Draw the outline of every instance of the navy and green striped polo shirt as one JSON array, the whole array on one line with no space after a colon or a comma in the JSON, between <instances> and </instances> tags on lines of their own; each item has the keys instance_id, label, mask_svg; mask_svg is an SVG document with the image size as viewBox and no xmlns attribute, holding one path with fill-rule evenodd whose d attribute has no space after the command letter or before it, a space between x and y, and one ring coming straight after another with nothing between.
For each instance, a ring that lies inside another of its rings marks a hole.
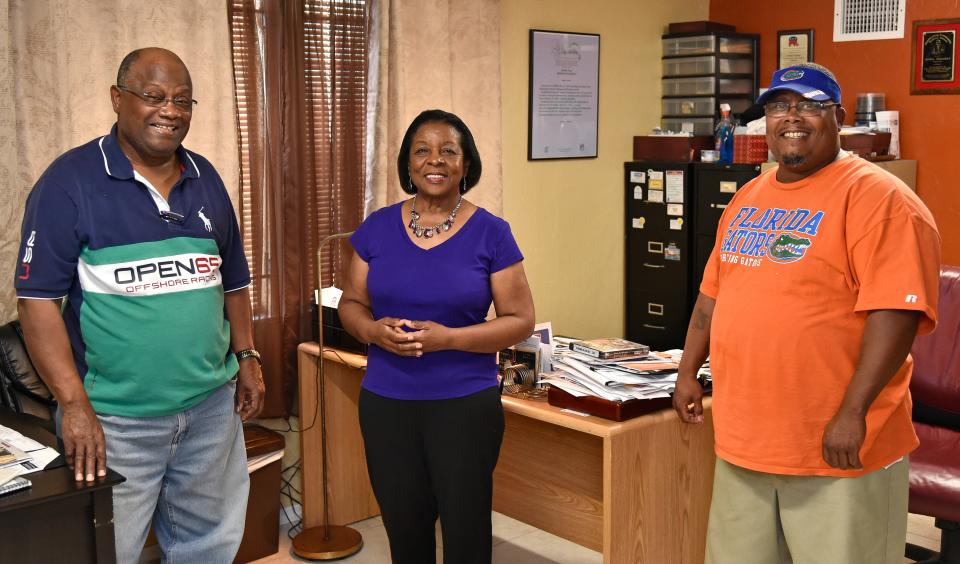
<instances>
[{"instance_id":1,"label":"navy and green striped polo shirt","mask_svg":"<svg viewBox=\"0 0 960 564\"><path fill-rule=\"evenodd\" d=\"M96 413L136 417L174 414L196 405L237 373L238 363L230 349L230 330L224 310L224 293L249 286L250 277L235 214L221 178L206 159L181 147L177 150L183 172L166 200L135 170L118 145L115 125L110 134L67 152L52 163L33 188L26 205L15 285L19 299L67 299L64 315L76 364Z\"/></svg>"}]
</instances>

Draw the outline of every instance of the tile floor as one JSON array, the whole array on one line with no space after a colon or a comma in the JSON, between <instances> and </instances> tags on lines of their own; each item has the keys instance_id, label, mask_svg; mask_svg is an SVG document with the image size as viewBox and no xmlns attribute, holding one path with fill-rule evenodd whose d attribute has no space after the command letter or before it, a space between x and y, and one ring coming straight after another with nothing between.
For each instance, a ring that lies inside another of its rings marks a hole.
<instances>
[{"instance_id":1,"label":"tile floor","mask_svg":"<svg viewBox=\"0 0 960 564\"><path fill-rule=\"evenodd\" d=\"M498 513L494 513L493 520L494 541L493 562L500 564L598 564L602 562L601 554ZM389 564L389 551L386 535L379 516L352 525L364 538L363 548L355 555L339 561L348 564ZM907 542L934 549L939 546L939 530L934 527L933 518L916 515L909 515ZM308 562L292 554L290 541L286 534L287 527L282 527L280 535L280 549L277 554L258 560L253 564L280 564ZM442 562L441 552L438 548L437 563ZM905 558L904 563L913 562Z\"/></svg>"}]
</instances>

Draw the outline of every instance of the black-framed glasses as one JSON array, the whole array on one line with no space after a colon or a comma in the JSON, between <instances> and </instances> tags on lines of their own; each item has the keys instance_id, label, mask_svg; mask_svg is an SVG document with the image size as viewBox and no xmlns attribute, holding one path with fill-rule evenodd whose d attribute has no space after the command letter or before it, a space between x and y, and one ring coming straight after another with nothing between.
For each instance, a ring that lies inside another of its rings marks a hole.
<instances>
[{"instance_id":1,"label":"black-framed glasses","mask_svg":"<svg viewBox=\"0 0 960 564\"><path fill-rule=\"evenodd\" d=\"M160 108L166 106L168 102L172 102L177 109L186 112L192 112L198 102L197 100L184 96L167 97L161 94L149 92L147 93L138 92L129 88L119 85L115 86L120 90L132 94L149 106Z\"/></svg>"},{"instance_id":2,"label":"black-framed glasses","mask_svg":"<svg viewBox=\"0 0 960 564\"><path fill-rule=\"evenodd\" d=\"M840 105L836 103L808 100L803 100L793 104L783 101L767 102L764 106L765 116L780 117L787 115L791 108L796 108L798 115L802 116L811 117L820 115L823 109Z\"/></svg>"}]
</instances>

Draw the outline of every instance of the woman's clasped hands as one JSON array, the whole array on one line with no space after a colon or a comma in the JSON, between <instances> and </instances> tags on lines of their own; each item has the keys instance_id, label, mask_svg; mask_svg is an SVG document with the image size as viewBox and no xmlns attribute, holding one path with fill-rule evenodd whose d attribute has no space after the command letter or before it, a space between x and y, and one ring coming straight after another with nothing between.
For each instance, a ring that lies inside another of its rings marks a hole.
<instances>
[{"instance_id":1,"label":"woman's clasped hands","mask_svg":"<svg viewBox=\"0 0 960 564\"><path fill-rule=\"evenodd\" d=\"M449 339L452 333L451 329L441 324L431 321L415 321L390 317L383 317L375 322L377 326L372 343L385 350L401 356L421 357L423 353L441 350L449 348Z\"/></svg>"}]
</instances>

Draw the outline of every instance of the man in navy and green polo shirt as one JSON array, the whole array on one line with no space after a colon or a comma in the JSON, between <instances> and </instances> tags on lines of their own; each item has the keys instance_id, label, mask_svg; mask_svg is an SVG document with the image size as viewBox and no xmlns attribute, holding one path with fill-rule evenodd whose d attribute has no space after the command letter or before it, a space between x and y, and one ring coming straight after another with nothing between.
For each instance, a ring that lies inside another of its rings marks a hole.
<instances>
[{"instance_id":1,"label":"man in navy and green polo shirt","mask_svg":"<svg viewBox=\"0 0 960 564\"><path fill-rule=\"evenodd\" d=\"M60 403L59 429L77 481L103 476L108 464L128 479L113 490L118 563L137 562L152 519L166 561L231 563L242 538L248 483L241 421L259 414L264 391L258 353L253 348L251 311L247 287L250 277L233 208L220 177L208 161L182 147L196 105L189 73L177 55L159 48L135 50L123 60L110 96L118 120L110 133L65 153L50 165L29 195L22 227L21 258L15 277L20 317L31 356Z\"/></svg>"}]
</instances>

